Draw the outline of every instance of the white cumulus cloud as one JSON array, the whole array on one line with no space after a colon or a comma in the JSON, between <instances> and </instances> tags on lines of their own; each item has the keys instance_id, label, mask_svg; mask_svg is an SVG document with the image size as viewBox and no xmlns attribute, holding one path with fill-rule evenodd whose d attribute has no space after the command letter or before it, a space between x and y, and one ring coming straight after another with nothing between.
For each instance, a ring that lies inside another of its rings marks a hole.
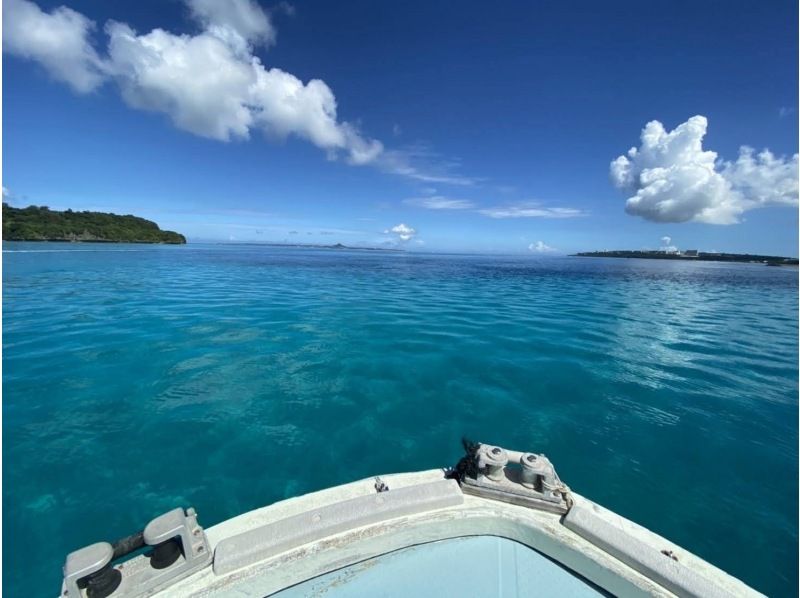
<instances>
[{"instance_id":1,"label":"white cumulus cloud","mask_svg":"<svg viewBox=\"0 0 800 598\"><path fill-rule=\"evenodd\" d=\"M532 243L528 247L529 251L537 253L551 253L556 251L556 249L546 244L542 240Z\"/></svg>"},{"instance_id":2,"label":"white cumulus cloud","mask_svg":"<svg viewBox=\"0 0 800 598\"><path fill-rule=\"evenodd\" d=\"M678 248L672 244L672 238L669 236L663 236L660 240L661 244L660 251L669 252L677 252Z\"/></svg>"},{"instance_id":3,"label":"white cumulus cloud","mask_svg":"<svg viewBox=\"0 0 800 598\"><path fill-rule=\"evenodd\" d=\"M104 80L104 64L89 41L90 34L95 27L94 22L72 9L62 6L48 13L43 11L35 4L26 0L3 0L3 51L36 61L55 79L65 83L78 93L87 93L97 88Z\"/></svg>"},{"instance_id":4,"label":"white cumulus cloud","mask_svg":"<svg viewBox=\"0 0 800 598\"><path fill-rule=\"evenodd\" d=\"M260 7L258 3L251 0L185 0L193 17L207 30L224 39L228 39L231 44L242 48L247 43L259 43L265 45L274 44L276 39L276 31L268 14Z\"/></svg>"},{"instance_id":5,"label":"white cumulus cloud","mask_svg":"<svg viewBox=\"0 0 800 598\"><path fill-rule=\"evenodd\" d=\"M620 156L610 164L611 179L617 187L631 193L626 202L626 212L657 222L682 222L691 221L715 224L731 224L739 222L741 214L750 209L772 205L798 206L798 155L789 158L777 157L766 149L758 153L743 145L735 162L718 160L716 152L703 149L702 144L708 125L705 116L695 116L668 133L659 121L648 122L641 134L641 145L630 149L627 154Z\"/></svg>"},{"instance_id":6,"label":"white cumulus cloud","mask_svg":"<svg viewBox=\"0 0 800 598\"><path fill-rule=\"evenodd\" d=\"M384 231L384 234L395 234L400 240L405 242L410 240L416 235L417 231L413 228L403 223L401 223L391 228Z\"/></svg>"},{"instance_id":7,"label":"white cumulus cloud","mask_svg":"<svg viewBox=\"0 0 800 598\"><path fill-rule=\"evenodd\" d=\"M234 137L247 137L255 121L253 110L243 101L251 92L257 73L251 64L240 60L229 46L217 37L206 33L194 36L184 35L178 36L157 28L146 35L139 35L126 24L113 22L106 26L109 42L108 50L112 66L112 72L126 103L135 108L165 113L177 127L200 136L226 141Z\"/></svg>"},{"instance_id":8,"label":"white cumulus cloud","mask_svg":"<svg viewBox=\"0 0 800 598\"><path fill-rule=\"evenodd\" d=\"M186 0L191 14L203 28L197 35L175 34L158 28L141 35L125 23L109 22L105 28L108 39L107 57L100 57L91 44L89 34L94 24L83 15L63 6L45 14L30 0L9 0L3 5L4 51L39 62L55 78L65 82L79 92L91 91L106 81L115 81L125 102L134 108L163 113L179 128L200 136L224 141L248 137L254 129L279 140L293 135L306 140L324 150L331 159L342 154L352 165L373 162L383 151L382 143L361 134L355 125L338 120L336 98L324 80L313 79L305 83L295 76L276 68L267 69L253 52L255 45L267 46L275 42L275 30L268 15L253 0Z\"/></svg>"}]
</instances>

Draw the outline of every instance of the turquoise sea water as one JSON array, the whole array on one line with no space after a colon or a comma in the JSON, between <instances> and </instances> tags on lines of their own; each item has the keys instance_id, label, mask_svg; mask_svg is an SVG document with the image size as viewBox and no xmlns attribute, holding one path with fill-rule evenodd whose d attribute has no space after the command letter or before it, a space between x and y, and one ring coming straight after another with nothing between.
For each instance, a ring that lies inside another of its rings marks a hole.
<instances>
[{"instance_id":1,"label":"turquoise sea water","mask_svg":"<svg viewBox=\"0 0 800 598\"><path fill-rule=\"evenodd\" d=\"M55 596L68 550L135 532L152 517L175 506L196 506L203 526L292 495L381 473L426 469L452 464L460 457L460 436L547 454L571 488L675 541L772 596L796 594L798 558L798 271L760 265L579 258L478 257L209 245L175 247L5 243L3 257L3 587L9 596Z\"/></svg>"}]
</instances>

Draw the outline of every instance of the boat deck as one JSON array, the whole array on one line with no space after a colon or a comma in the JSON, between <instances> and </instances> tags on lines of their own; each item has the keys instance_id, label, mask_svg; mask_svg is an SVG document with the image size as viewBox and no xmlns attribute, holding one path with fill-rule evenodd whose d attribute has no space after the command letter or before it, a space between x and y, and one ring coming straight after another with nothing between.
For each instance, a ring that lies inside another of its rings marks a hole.
<instances>
[{"instance_id":1,"label":"boat deck","mask_svg":"<svg viewBox=\"0 0 800 598\"><path fill-rule=\"evenodd\" d=\"M273 594L274 598L301 598L323 596L333 598L353 598L365 596L390 597L440 598L444 596L495 596L499 598L519 598L537 595L555 595L593 598L608 595L587 581L538 552L514 541L492 536L472 536L440 541L415 546L370 559L309 580Z\"/></svg>"}]
</instances>

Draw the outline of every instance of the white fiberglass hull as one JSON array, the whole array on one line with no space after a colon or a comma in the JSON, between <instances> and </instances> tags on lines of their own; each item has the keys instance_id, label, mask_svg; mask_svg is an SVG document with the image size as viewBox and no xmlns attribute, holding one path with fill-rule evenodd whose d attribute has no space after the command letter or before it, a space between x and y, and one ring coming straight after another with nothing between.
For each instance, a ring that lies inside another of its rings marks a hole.
<instances>
[{"instance_id":1,"label":"white fiberglass hull","mask_svg":"<svg viewBox=\"0 0 800 598\"><path fill-rule=\"evenodd\" d=\"M669 541L571 491L563 485L545 456L511 452L486 445L479 446L465 470L433 470L371 478L282 501L241 515L202 531L192 510L176 509L151 522L141 535L129 538L157 547L180 541L181 551L173 551L172 560L156 566L155 556L140 555L121 564L116 561L118 544L99 543L72 553L67 560L62 596L86 595L87 573L104 583L112 578L110 598L216 596L292 598L305 595L352 596L376 591L383 596L423 596L470 595L511 596L538 595L693 596L707 598L730 596L761 596L742 582Z\"/></svg>"}]
</instances>

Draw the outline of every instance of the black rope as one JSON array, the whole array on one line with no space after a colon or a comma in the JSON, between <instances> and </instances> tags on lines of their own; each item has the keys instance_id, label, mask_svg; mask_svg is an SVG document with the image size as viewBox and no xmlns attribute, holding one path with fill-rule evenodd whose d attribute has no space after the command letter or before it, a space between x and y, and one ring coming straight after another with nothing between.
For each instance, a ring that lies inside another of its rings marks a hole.
<instances>
[{"instance_id":1,"label":"black rope","mask_svg":"<svg viewBox=\"0 0 800 598\"><path fill-rule=\"evenodd\" d=\"M465 477L476 478L478 473L477 452L481 443L475 443L464 437L462 443L465 453L465 455L458 461L456 465L447 472L446 477L449 479L454 479L461 483Z\"/></svg>"},{"instance_id":2,"label":"black rope","mask_svg":"<svg viewBox=\"0 0 800 598\"><path fill-rule=\"evenodd\" d=\"M145 546L143 531L137 533L123 538L113 543L114 556L113 557L114 560L126 555Z\"/></svg>"}]
</instances>

